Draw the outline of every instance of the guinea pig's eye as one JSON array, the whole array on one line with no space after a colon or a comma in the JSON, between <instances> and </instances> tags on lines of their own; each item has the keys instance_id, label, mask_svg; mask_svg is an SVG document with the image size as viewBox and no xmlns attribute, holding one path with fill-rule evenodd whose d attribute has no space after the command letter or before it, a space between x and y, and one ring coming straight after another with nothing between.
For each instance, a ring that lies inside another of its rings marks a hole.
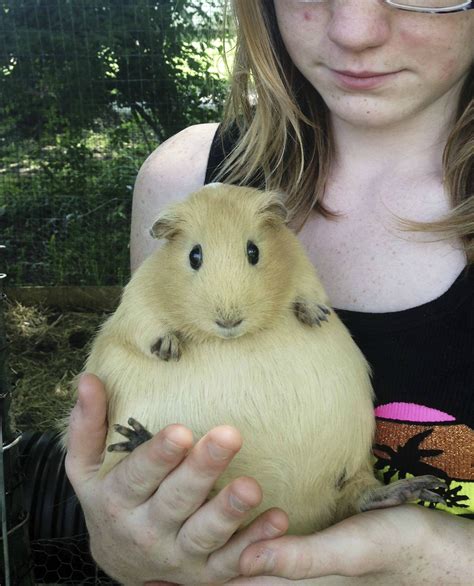
<instances>
[{"instance_id":1,"label":"guinea pig's eye","mask_svg":"<svg viewBox=\"0 0 474 586\"><path fill-rule=\"evenodd\" d=\"M259 257L259 250L257 246L251 241L247 241L247 256L250 263L250 264L255 265L258 263Z\"/></svg>"},{"instance_id":2,"label":"guinea pig's eye","mask_svg":"<svg viewBox=\"0 0 474 586\"><path fill-rule=\"evenodd\" d=\"M189 255L190 267L191 265L192 269L197 270L201 267L203 259L202 250L201 245L197 245L192 248L192 249Z\"/></svg>"}]
</instances>

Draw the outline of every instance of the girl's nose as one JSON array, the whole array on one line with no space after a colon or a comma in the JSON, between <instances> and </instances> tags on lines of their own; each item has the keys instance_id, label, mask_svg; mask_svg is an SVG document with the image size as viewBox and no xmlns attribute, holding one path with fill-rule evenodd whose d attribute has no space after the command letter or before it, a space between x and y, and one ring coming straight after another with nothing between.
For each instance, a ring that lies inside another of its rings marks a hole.
<instances>
[{"instance_id":1,"label":"girl's nose","mask_svg":"<svg viewBox=\"0 0 474 586\"><path fill-rule=\"evenodd\" d=\"M382 45L386 42L390 35L391 29L391 12L389 7L379 0L331 0L328 7L331 13L329 24L328 33L330 40L342 48L355 52L359 52Z\"/></svg>"}]
</instances>

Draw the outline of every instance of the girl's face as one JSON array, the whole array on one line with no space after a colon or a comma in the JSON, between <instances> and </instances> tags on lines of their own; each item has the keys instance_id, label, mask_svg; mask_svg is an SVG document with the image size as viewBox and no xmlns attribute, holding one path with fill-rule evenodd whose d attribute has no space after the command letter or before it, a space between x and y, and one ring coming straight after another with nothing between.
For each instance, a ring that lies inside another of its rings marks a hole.
<instances>
[{"instance_id":1,"label":"girl's face","mask_svg":"<svg viewBox=\"0 0 474 586\"><path fill-rule=\"evenodd\" d=\"M334 116L358 126L380 127L396 123L432 109L445 117L447 107L450 114L456 106L459 92L474 60L474 11L443 15L411 13L394 9L379 0L331 0L322 3L293 0L274 0L278 24L286 48L295 65L310 83L318 90Z\"/></svg>"}]
</instances>

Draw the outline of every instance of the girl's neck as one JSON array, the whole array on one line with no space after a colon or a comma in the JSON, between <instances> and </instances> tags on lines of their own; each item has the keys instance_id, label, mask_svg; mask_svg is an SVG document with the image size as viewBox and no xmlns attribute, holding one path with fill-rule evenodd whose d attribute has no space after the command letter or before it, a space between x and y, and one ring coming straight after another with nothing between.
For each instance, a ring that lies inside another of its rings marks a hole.
<instances>
[{"instance_id":1,"label":"girl's neck","mask_svg":"<svg viewBox=\"0 0 474 586\"><path fill-rule=\"evenodd\" d=\"M358 182L370 184L372 181L391 176L397 182L401 177L418 179L423 176L442 180L443 173L442 164L443 151L453 122L452 114L447 115L446 108L441 113L439 108L432 107L412 118L381 127L358 126L334 116L331 120L335 142L336 154L333 176L342 177L354 177Z\"/></svg>"}]
</instances>

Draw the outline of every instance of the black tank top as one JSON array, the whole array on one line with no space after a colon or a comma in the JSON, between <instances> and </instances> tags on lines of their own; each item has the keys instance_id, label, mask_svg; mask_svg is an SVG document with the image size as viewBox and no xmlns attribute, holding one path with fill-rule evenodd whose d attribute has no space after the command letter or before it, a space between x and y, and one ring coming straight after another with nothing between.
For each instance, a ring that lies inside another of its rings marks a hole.
<instances>
[{"instance_id":1,"label":"black tank top","mask_svg":"<svg viewBox=\"0 0 474 586\"><path fill-rule=\"evenodd\" d=\"M447 480L448 488L440 491L448 506L439 505L435 508L445 509L452 513L474 518L474 266L469 271L467 267L444 294L430 302L407 310L385 313L369 313L335 309L372 367L376 401L375 410L377 429L374 448L376 473L385 482L428 473ZM205 183L214 181L220 164L231 151L236 139L236 135L222 136L218 129L210 150ZM250 182L252 186L263 187L256 178Z\"/></svg>"}]
</instances>

